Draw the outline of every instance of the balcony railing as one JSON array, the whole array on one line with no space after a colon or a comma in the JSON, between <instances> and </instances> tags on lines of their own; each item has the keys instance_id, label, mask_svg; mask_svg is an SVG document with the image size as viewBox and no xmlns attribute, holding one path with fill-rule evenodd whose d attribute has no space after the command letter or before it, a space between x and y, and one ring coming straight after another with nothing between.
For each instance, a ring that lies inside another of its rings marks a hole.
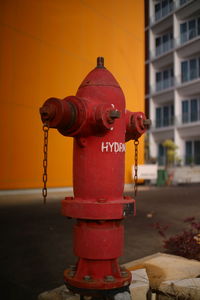
<instances>
[{"instance_id":1,"label":"balcony railing","mask_svg":"<svg viewBox=\"0 0 200 300\"><path fill-rule=\"evenodd\" d=\"M189 113L182 114L178 116L173 116L165 118L157 119L154 121L152 121L151 129L156 130L164 129L168 129L168 127L176 126L189 125L193 124L196 122L199 127L200 123L200 112L197 111L195 112L189 114Z\"/></svg>"},{"instance_id":2,"label":"balcony railing","mask_svg":"<svg viewBox=\"0 0 200 300\"><path fill-rule=\"evenodd\" d=\"M157 119L156 118L155 124L151 124L156 127L153 128L157 129L166 128L174 125L175 119L174 117L165 117L167 118Z\"/></svg>"},{"instance_id":3,"label":"balcony railing","mask_svg":"<svg viewBox=\"0 0 200 300\"><path fill-rule=\"evenodd\" d=\"M185 5L187 3L195 1L193 0L175 0L174 7L176 9L178 9Z\"/></svg>"},{"instance_id":4,"label":"balcony railing","mask_svg":"<svg viewBox=\"0 0 200 300\"><path fill-rule=\"evenodd\" d=\"M176 158L173 163L170 164L173 166L180 166L180 161L181 163L181 164L189 166L200 165L200 155L183 155L185 156L178 157L178 161ZM158 155L157 161L159 166L164 166L166 163L167 158L164 155L160 156Z\"/></svg>"},{"instance_id":5,"label":"balcony railing","mask_svg":"<svg viewBox=\"0 0 200 300\"><path fill-rule=\"evenodd\" d=\"M182 45L183 45L189 41L191 41L196 38L199 37L200 39L200 36L197 29L193 29L181 34L178 38L174 39L175 43L174 43L176 47L178 47Z\"/></svg>"},{"instance_id":6,"label":"balcony railing","mask_svg":"<svg viewBox=\"0 0 200 300\"><path fill-rule=\"evenodd\" d=\"M168 52L172 49L173 49L174 45L174 40L172 39L168 41L164 43L163 43L159 46L155 48L155 50L151 52L151 59L157 58L158 57Z\"/></svg>"},{"instance_id":7,"label":"balcony railing","mask_svg":"<svg viewBox=\"0 0 200 300\"><path fill-rule=\"evenodd\" d=\"M154 25L157 22L161 20L167 16L173 11L176 9L178 9L185 5L187 3L195 1L193 0L175 0L175 2L168 4L166 7L162 8L158 11L152 16L150 18L150 25Z\"/></svg>"},{"instance_id":8,"label":"balcony railing","mask_svg":"<svg viewBox=\"0 0 200 300\"><path fill-rule=\"evenodd\" d=\"M164 91L173 87L182 87L180 86L186 83L192 83L196 81L199 82L200 78L198 75L199 74L195 71L196 72L190 72L190 74L186 73L185 75L180 75L175 77L177 78L169 78L156 83L156 85L152 85L150 91L151 89L151 94L158 93Z\"/></svg>"},{"instance_id":9,"label":"balcony railing","mask_svg":"<svg viewBox=\"0 0 200 300\"><path fill-rule=\"evenodd\" d=\"M200 165L200 154L194 156L190 155L185 155L184 164L187 165Z\"/></svg>"},{"instance_id":10,"label":"balcony railing","mask_svg":"<svg viewBox=\"0 0 200 300\"><path fill-rule=\"evenodd\" d=\"M169 4L164 7L163 7L154 14L156 15L153 15L150 19L150 24L152 25L157 22L159 21L170 14L173 10L174 8L174 4L173 2Z\"/></svg>"},{"instance_id":11,"label":"balcony railing","mask_svg":"<svg viewBox=\"0 0 200 300\"><path fill-rule=\"evenodd\" d=\"M197 70L192 71L188 72L187 73L176 76L175 81L175 85L177 86L181 86L183 84L187 83L191 83L195 81L196 80L200 79L199 75Z\"/></svg>"},{"instance_id":12,"label":"balcony railing","mask_svg":"<svg viewBox=\"0 0 200 300\"><path fill-rule=\"evenodd\" d=\"M177 117L176 118L176 124L179 125L187 125L187 124L189 125L194 123L195 122L200 122L200 112L198 111L192 111L194 112L183 113L181 116Z\"/></svg>"},{"instance_id":13,"label":"balcony railing","mask_svg":"<svg viewBox=\"0 0 200 300\"><path fill-rule=\"evenodd\" d=\"M157 82L155 86L151 86L151 93L155 93L160 92L164 90L166 90L174 86L174 78L172 77L167 79L166 79L159 82Z\"/></svg>"}]
</instances>

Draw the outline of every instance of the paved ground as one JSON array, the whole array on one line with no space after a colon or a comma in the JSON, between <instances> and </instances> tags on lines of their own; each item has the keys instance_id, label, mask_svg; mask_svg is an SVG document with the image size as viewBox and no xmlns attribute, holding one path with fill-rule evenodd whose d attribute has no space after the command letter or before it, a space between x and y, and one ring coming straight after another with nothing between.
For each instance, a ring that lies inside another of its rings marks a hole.
<instances>
[{"instance_id":1,"label":"paved ground","mask_svg":"<svg viewBox=\"0 0 200 300\"><path fill-rule=\"evenodd\" d=\"M75 261L72 252L72 228L74 221L60 216L60 200L64 197L63 193L49 195L49 200L46 206L43 205L40 196L36 194L30 195L24 195L0 196L0 299L11 300L27 300L36 299L37 294L48 289L51 289L62 284L62 276L64 268ZM169 234L174 234L183 228L182 219L193 216L200 218L200 186L183 186L179 187L142 189L138 194L137 201L137 216L128 218L125 222L126 234L126 240L124 256L121 258L121 262L126 262L152 254L159 251L163 251L160 238L150 224L158 221L165 224L171 224ZM146 217L149 212L153 218Z\"/></svg>"}]
</instances>

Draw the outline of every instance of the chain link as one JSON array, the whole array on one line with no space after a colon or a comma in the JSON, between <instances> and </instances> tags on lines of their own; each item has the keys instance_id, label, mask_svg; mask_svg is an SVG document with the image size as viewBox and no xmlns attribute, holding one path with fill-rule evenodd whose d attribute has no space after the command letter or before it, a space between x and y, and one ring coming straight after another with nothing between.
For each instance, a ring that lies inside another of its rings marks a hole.
<instances>
[{"instance_id":1,"label":"chain link","mask_svg":"<svg viewBox=\"0 0 200 300\"><path fill-rule=\"evenodd\" d=\"M139 142L138 140L134 140L135 153L134 158L135 162L134 163L134 197L138 196L137 195L137 191L138 175L138 148Z\"/></svg>"},{"instance_id":2,"label":"chain link","mask_svg":"<svg viewBox=\"0 0 200 300\"><path fill-rule=\"evenodd\" d=\"M42 191L43 199L44 204L46 204L47 192L47 176L48 156L48 137L49 127L48 123L46 123L44 124L43 125L44 139L43 154L44 152L43 165L43 187Z\"/></svg>"}]
</instances>

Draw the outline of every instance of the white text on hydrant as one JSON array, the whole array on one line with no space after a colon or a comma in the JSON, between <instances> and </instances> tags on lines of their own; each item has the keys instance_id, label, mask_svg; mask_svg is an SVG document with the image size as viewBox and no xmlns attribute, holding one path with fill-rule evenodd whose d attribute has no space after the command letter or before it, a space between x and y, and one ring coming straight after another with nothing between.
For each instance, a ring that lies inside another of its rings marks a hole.
<instances>
[{"instance_id":1,"label":"white text on hydrant","mask_svg":"<svg viewBox=\"0 0 200 300\"><path fill-rule=\"evenodd\" d=\"M125 152L126 150L126 145L124 143L114 142L113 143L107 142L102 142L101 149L102 152L116 152L114 153L121 152Z\"/></svg>"}]
</instances>

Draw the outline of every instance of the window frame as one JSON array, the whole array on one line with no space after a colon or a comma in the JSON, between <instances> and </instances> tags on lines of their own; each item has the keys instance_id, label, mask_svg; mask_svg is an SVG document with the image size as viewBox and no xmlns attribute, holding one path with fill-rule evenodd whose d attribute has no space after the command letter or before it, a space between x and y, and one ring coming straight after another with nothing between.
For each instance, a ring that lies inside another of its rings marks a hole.
<instances>
[{"instance_id":1,"label":"window frame","mask_svg":"<svg viewBox=\"0 0 200 300\"><path fill-rule=\"evenodd\" d=\"M160 106L156 107L156 113L155 111L156 121L155 119L156 128L160 128L172 126L174 125L173 119L174 121L174 104L167 104L169 105ZM159 119L158 117L159 115Z\"/></svg>"},{"instance_id":2,"label":"window frame","mask_svg":"<svg viewBox=\"0 0 200 300\"><path fill-rule=\"evenodd\" d=\"M188 99L183 99L181 102L181 118L182 124L192 123L195 122L199 122L200 120L200 97L195 97ZM193 104L195 100L196 104L196 109L193 110L192 107L192 102ZM186 108L187 105L187 110L188 111L184 112L184 103ZM193 117L193 112L194 110L195 117Z\"/></svg>"},{"instance_id":3,"label":"window frame","mask_svg":"<svg viewBox=\"0 0 200 300\"><path fill-rule=\"evenodd\" d=\"M163 71L159 71L155 73L156 90L156 92L162 91L167 89L173 87L174 81L174 76L171 75L174 75L173 68L172 66L172 68L161 70ZM168 74L166 79L165 80L167 80L166 82L164 81L164 72L166 72L165 74ZM159 80L158 82L157 77L160 73L161 78L160 82Z\"/></svg>"},{"instance_id":4,"label":"window frame","mask_svg":"<svg viewBox=\"0 0 200 300\"><path fill-rule=\"evenodd\" d=\"M159 0L161 1L157 1L154 5L154 11L155 21L157 21L161 19L170 14L173 10L173 0Z\"/></svg>"},{"instance_id":5,"label":"window frame","mask_svg":"<svg viewBox=\"0 0 200 300\"><path fill-rule=\"evenodd\" d=\"M188 81L189 81L189 75L188 77L189 73L189 65L188 60L184 60L186 61L181 61L181 82L184 83ZM184 68L184 63L186 67L185 70L184 72L183 66Z\"/></svg>"},{"instance_id":6,"label":"window frame","mask_svg":"<svg viewBox=\"0 0 200 300\"><path fill-rule=\"evenodd\" d=\"M155 37L155 52L156 56L159 56L169 51L173 48L173 32L171 31L169 31L159 36ZM159 40L159 44L158 42ZM157 45L158 43L158 47Z\"/></svg>"},{"instance_id":7,"label":"window frame","mask_svg":"<svg viewBox=\"0 0 200 300\"><path fill-rule=\"evenodd\" d=\"M199 56L197 57L191 57L190 59L184 60L181 61L181 83L183 83L194 80L200 78L200 58ZM183 70L184 63L187 67L185 69L184 73ZM192 67L192 62L195 62L195 68Z\"/></svg>"},{"instance_id":8,"label":"window frame","mask_svg":"<svg viewBox=\"0 0 200 300\"><path fill-rule=\"evenodd\" d=\"M196 16L198 17L192 17L187 20L180 23L179 25L180 43L181 45L195 38L200 35L200 16ZM191 22L194 22L194 33L193 35L190 31ZM185 24L186 26L186 31L183 31L182 33L181 27L182 29Z\"/></svg>"},{"instance_id":9,"label":"window frame","mask_svg":"<svg viewBox=\"0 0 200 300\"><path fill-rule=\"evenodd\" d=\"M200 165L200 140L188 140L186 141L185 142L185 165L192 165L190 164ZM197 144L199 148L196 147ZM186 153L190 152L189 153L189 154ZM188 151L189 150L191 151Z\"/></svg>"},{"instance_id":10,"label":"window frame","mask_svg":"<svg viewBox=\"0 0 200 300\"><path fill-rule=\"evenodd\" d=\"M198 120L198 100L197 98L193 98L191 99L190 100L190 122L197 122ZM196 107L195 109L194 103L196 103Z\"/></svg>"},{"instance_id":11,"label":"window frame","mask_svg":"<svg viewBox=\"0 0 200 300\"><path fill-rule=\"evenodd\" d=\"M157 152L158 161L158 165L165 165L166 159L166 150L164 146L163 147L162 143L158 143Z\"/></svg>"}]
</instances>

